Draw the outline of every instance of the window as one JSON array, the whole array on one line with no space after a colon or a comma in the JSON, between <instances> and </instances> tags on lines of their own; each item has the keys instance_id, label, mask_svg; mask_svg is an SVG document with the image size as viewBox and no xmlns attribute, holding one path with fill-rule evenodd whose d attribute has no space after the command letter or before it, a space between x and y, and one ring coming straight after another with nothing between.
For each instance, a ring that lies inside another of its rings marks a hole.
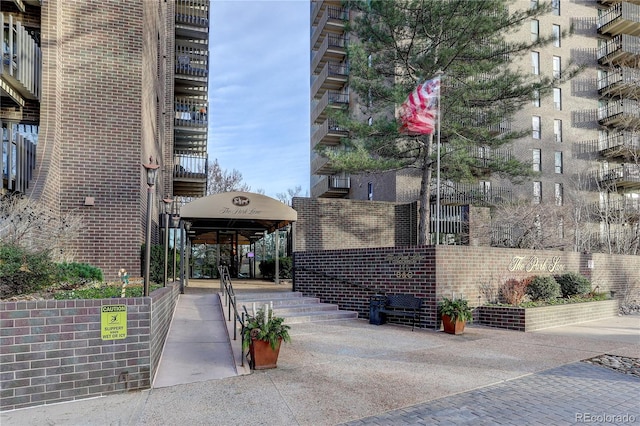
<instances>
[{"instance_id":1,"label":"window","mask_svg":"<svg viewBox=\"0 0 640 426\"><path fill-rule=\"evenodd\" d=\"M563 172L563 155L561 151L557 151L556 153L555 151L555 173L562 174Z\"/></svg>"},{"instance_id":2,"label":"window","mask_svg":"<svg viewBox=\"0 0 640 426\"><path fill-rule=\"evenodd\" d=\"M531 52L532 73L532 74L537 75L539 75L540 71L540 59L539 52Z\"/></svg>"},{"instance_id":3,"label":"window","mask_svg":"<svg viewBox=\"0 0 640 426\"><path fill-rule=\"evenodd\" d=\"M531 0L530 3L530 9L534 10L538 8L538 0Z\"/></svg>"},{"instance_id":4,"label":"window","mask_svg":"<svg viewBox=\"0 0 640 426\"><path fill-rule=\"evenodd\" d=\"M555 140L558 144L562 142L562 120L555 119L554 122L554 136Z\"/></svg>"},{"instance_id":5,"label":"window","mask_svg":"<svg viewBox=\"0 0 640 426\"><path fill-rule=\"evenodd\" d=\"M368 182L368 200L373 200L373 184L372 182Z\"/></svg>"},{"instance_id":6,"label":"window","mask_svg":"<svg viewBox=\"0 0 640 426\"><path fill-rule=\"evenodd\" d=\"M554 47L560 47L561 45L561 30L560 25L553 25L553 40Z\"/></svg>"},{"instance_id":7,"label":"window","mask_svg":"<svg viewBox=\"0 0 640 426\"><path fill-rule=\"evenodd\" d=\"M371 117L369 117L368 120L368 125L371 126L372 126L373 122L373 118Z\"/></svg>"},{"instance_id":8,"label":"window","mask_svg":"<svg viewBox=\"0 0 640 426\"><path fill-rule=\"evenodd\" d=\"M533 106L538 107L540 107L540 94L538 90L534 90L532 97L532 102Z\"/></svg>"},{"instance_id":9,"label":"window","mask_svg":"<svg viewBox=\"0 0 640 426\"><path fill-rule=\"evenodd\" d=\"M562 78L561 67L561 58L558 56L553 56L553 78L558 79Z\"/></svg>"},{"instance_id":10,"label":"window","mask_svg":"<svg viewBox=\"0 0 640 426\"><path fill-rule=\"evenodd\" d=\"M480 181L479 184L480 192L485 195L490 193L491 189L491 182L489 181Z\"/></svg>"},{"instance_id":11,"label":"window","mask_svg":"<svg viewBox=\"0 0 640 426\"><path fill-rule=\"evenodd\" d=\"M534 19L534 20L531 21L531 41L537 41L539 37L539 21Z\"/></svg>"},{"instance_id":12,"label":"window","mask_svg":"<svg viewBox=\"0 0 640 426\"><path fill-rule=\"evenodd\" d=\"M540 117L538 116L533 116L532 119L532 137L535 139L541 139L541 126Z\"/></svg>"},{"instance_id":13,"label":"window","mask_svg":"<svg viewBox=\"0 0 640 426\"><path fill-rule=\"evenodd\" d=\"M562 110L561 88L554 88L553 90L554 104L554 108L557 110Z\"/></svg>"},{"instance_id":14,"label":"window","mask_svg":"<svg viewBox=\"0 0 640 426\"><path fill-rule=\"evenodd\" d=\"M532 167L533 171L537 171L537 172L541 171L541 150L539 149L533 149L532 160Z\"/></svg>"},{"instance_id":15,"label":"window","mask_svg":"<svg viewBox=\"0 0 640 426\"><path fill-rule=\"evenodd\" d=\"M558 16L560 15L560 0L552 0L552 14Z\"/></svg>"},{"instance_id":16,"label":"window","mask_svg":"<svg viewBox=\"0 0 640 426\"><path fill-rule=\"evenodd\" d=\"M557 206L562 206L563 204L563 187L562 183L555 183L555 202Z\"/></svg>"},{"instance_id":17,"label":"window","mask_svg":"<svg viewBox=\"0 0 640 426\"><path fill-rule=\"evenodd\" d=\"M533 184L533 200L532 200L534 204L539 204L541 203L542 193L541 194L542 188L542 183L539 181L534 181Z\"/></svg>"}]
</instances>

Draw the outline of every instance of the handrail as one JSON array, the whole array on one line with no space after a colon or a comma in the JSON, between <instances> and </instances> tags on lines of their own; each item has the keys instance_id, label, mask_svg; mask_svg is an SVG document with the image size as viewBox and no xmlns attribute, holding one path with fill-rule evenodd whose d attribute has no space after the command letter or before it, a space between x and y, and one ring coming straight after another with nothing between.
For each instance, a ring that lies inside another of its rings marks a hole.
<instances>
[{"instance_id":1,"label":"handrail","mask_svg":"<svg viewBox=\"0 0 640 426\"><path fill-rule=\"evenodd\" d=\"M228 307L228 317L227 321L231 321L231 309L233 306L233 331L233 341L237 340L237 323L239 322L241 326L241 336L244 336L245 323L244 319L246 310L241 314L238 312L236 298L229 273L228 266L224 265L220 265L218 268L220 277L220 292L224 294L224 305ZM241 350L241 366L244 366L244 355Z\"/></svg>"}]
</instances>

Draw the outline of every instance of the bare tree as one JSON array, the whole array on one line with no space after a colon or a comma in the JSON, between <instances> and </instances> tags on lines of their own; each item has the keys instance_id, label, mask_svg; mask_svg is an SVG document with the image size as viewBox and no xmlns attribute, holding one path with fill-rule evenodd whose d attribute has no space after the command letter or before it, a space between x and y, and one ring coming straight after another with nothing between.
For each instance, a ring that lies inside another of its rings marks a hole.
<instances>
[{"instance_id":1,"label":"bare tree","mask_svg":"<svg viewBox=\"0 0 640 426\"><path fill-rule=\"evenodd\" d=\"M295 188L291 188L287 189L287 193L278 193L276 194L276 198L283 203L289 206L291 206L293 198L301 196L302 188L299 184Z\"/></svg>"},{"instance_id":2,"label":"bare tree","mask_svg":"<svg viewBox=\"0 0 640 426\"><path fill-rule=\"evenodd\" d=\"M218 193L235 191L248 192L250 191L250 186L242 182L242 174L238 171L234 169L231 171L224 170L220 167L217 158L208 164L207 191L207 195L217 194Z\"/></svg>"}]
</instances>

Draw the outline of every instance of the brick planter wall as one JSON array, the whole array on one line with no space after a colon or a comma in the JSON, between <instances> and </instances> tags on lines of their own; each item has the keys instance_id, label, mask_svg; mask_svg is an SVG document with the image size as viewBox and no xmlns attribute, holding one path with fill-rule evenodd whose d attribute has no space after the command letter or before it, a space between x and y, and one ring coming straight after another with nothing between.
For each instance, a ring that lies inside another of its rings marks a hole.
<instances>
[{"instance_id":1,"label":"brick planter wall","mask_svg":"<svg viewBox=\"0 0 640 426\"><path fill-rule=\"evenodd\" d=\"M464 296L474 308L492 302L490 293L497 295L498 286L511 278L520 279L534 275L556 275L571 271L579 273L589 278L599 291L616 291L616 297L622 297L626 288L633 287L637 290L640 283L640 256L591 254L557 251L542 251L463 246L413 247L388 247L335 250L300 251L294 252L294 288L307 296L319 297L323 302L338 304L341 309L356 310L361 318L369 318L369 297L377 292L393 294L408 293L424 299L422 327L433 328L440 327L437 315L437 302L444 296ZM409 323L393 317L394 322Z\"/></svg>"},{"instance_id":2,"label":"brick planter wall","mask_svg":"<svg viewBox=\"0 0 640 426\"><path fill-rule=\"evenodd\" d=\"M474 322L481 325L521 331L532 331L559 326L575 324L583 322L614 317L618 314L619 304L618 300L607 300L602 301L529 308L486 306L479 306L474 313Z\"/></svg>"},{"instance_id":3,"label":"brick planter wall","mask_svg":"<svg viewBox=\"0 0 640 426\"><path fill-rule=\"evenodd\" d=\"M155 373L179 293L178 284L155 291L147 298L124 298L81 300L50 300L0 303L0 340L1 344L0 365L0 410L7 410L79 399L148 388ZM102 305L127 305L127 338L118 340L101 340L101 309Z\"/></svg>"}]
</instances>

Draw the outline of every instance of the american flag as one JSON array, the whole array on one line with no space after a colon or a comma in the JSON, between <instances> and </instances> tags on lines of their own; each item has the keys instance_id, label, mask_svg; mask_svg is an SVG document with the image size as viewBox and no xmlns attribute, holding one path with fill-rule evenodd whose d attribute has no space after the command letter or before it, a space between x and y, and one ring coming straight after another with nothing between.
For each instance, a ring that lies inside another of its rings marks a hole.
<instances>
[{"instance_id":1,"label":"american flag","mask_svg":"<svg viewBox=\"0 0 640 426\"><path fill-rule=\"evenodd\" d=\"M434 133L435 121L437 113L437 103L439 98L440 88L440 75L433 79L428 80L417 86L415 90L409 95L407 99L401 106L399 110L400 127L399 132L409 134L430 134Z\"/></svg>"}]
</instances>

